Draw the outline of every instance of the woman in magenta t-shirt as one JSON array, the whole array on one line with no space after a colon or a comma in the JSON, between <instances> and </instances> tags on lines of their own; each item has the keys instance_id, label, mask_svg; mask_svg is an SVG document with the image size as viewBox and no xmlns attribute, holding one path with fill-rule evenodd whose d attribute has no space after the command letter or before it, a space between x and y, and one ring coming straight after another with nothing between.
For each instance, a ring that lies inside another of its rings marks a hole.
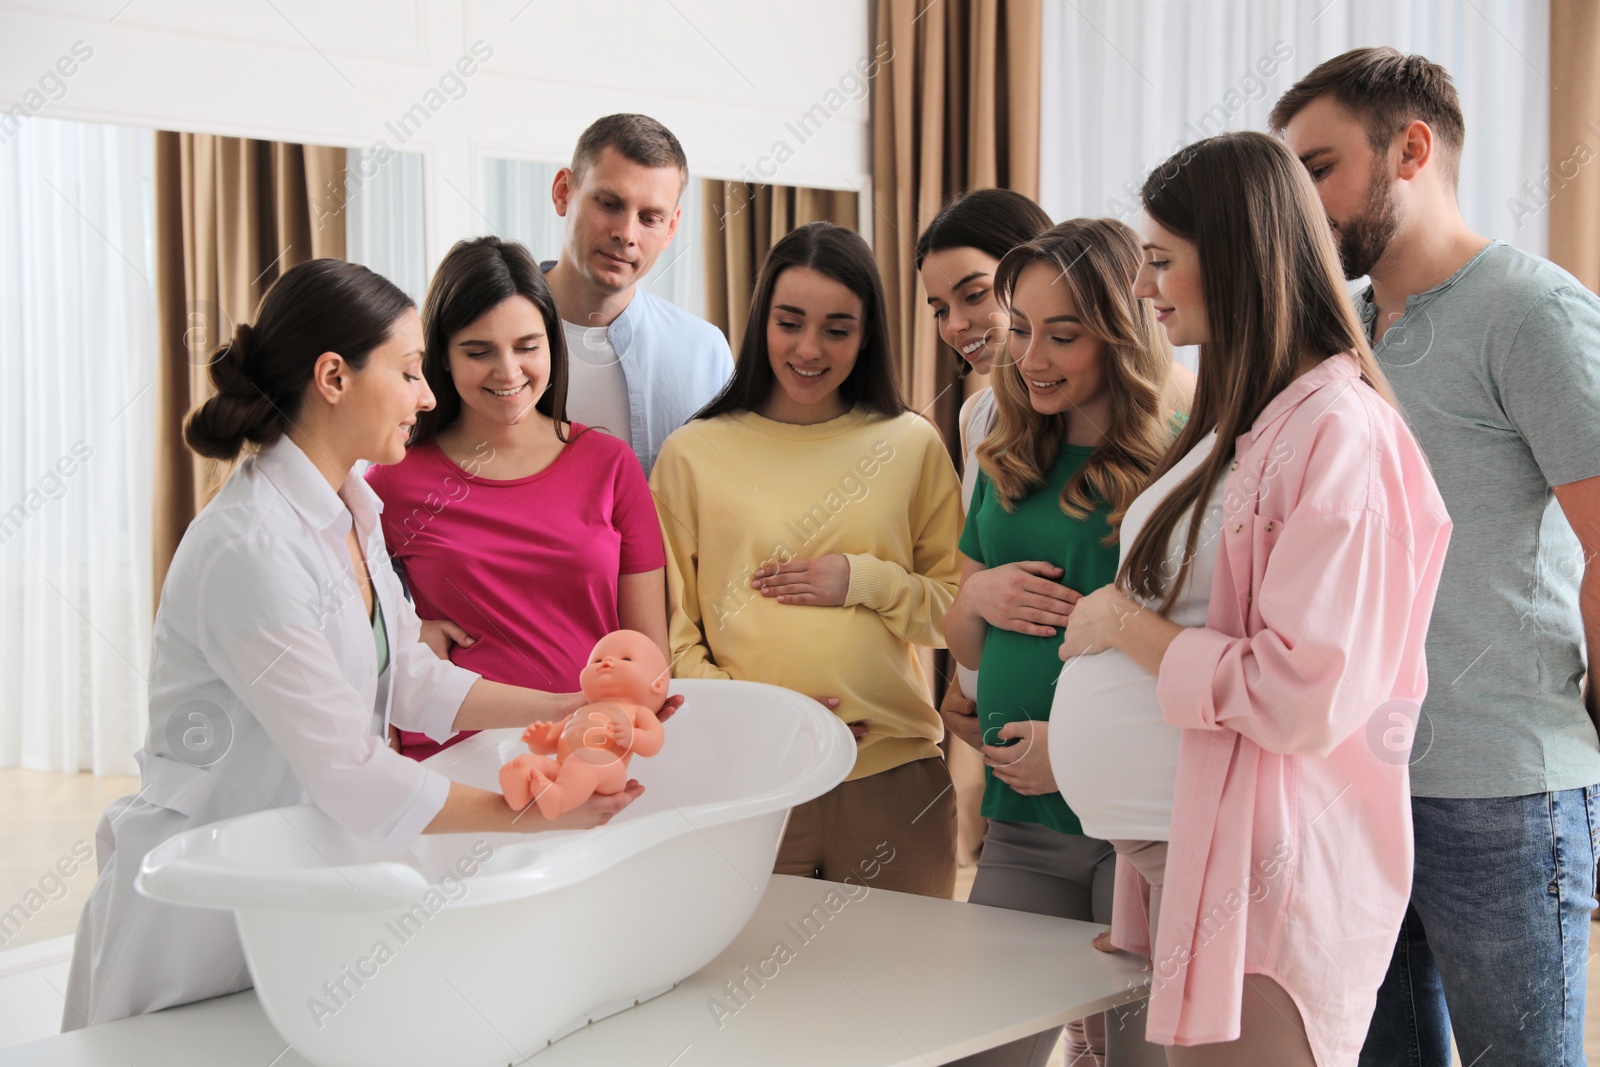
<instances>
[{"instance_id":1,"label":"woman in magenta t-shirt","mask_svg":"<svg viewBox=\"0 0 1600 1067\"><path fill-rule=\"evenodd\" d=\"M579 671L598 638L620 627L642 631L668 652L663 543L653 501L634 452L619 438L566 421L567 356L558 311L542 274L524 246L489 236L458 243L439 266L424 304L424 373L438 406L419 415L403 462L370 468L366 478L383 502L382 523L388 549L402 569L429 644L442 656L495 681L559 692L577 691ZM462 732L441 746L421 734L400 733L400 752L420 760L470 735Z\"/></svg>"}]
</instances>

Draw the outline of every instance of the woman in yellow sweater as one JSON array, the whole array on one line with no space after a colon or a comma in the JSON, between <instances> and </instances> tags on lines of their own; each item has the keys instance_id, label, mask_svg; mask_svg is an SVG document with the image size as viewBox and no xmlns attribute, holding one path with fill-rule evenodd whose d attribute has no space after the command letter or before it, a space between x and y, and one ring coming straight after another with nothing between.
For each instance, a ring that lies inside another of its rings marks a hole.
<instances>
[{"instance_id":1,"label":"woman in yellow sweater","mask_svg":"<svg viewBox=\"0 0 1600 1067\"><path fill-rule=\"evenodd\" d=\"M679 677L737 678L774 684L819 698L851 726L859 743L855 770L837 789L794 810L774 870L948 898L955 883L955 804L938 743L943 732L915 646L943 647L942 622L959 582L957 545L962 519L959 484L944 445L931 425L905 407L894 380L881 279L867 244L855 232L816 222L780 239L763 266L733 377L721 394L665 442L651 476L669 552L674 672Z\"/></svg>"}]
</instances>

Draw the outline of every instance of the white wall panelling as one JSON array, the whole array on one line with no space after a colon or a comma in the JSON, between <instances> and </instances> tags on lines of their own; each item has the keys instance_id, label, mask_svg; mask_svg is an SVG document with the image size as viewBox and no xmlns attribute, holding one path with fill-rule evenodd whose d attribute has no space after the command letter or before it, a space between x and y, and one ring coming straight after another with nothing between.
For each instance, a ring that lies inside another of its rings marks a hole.
<instances>
[{"instance_id":1,"label":"white wall panelling","mask_svg":"<svg viewBox=\"0 0 1600 1067\"><path fill-rule=\"evenodd\" d=\"M834 188L865 188L869 162L867 85L858 72L872 56L867 0L810 0L802 17L777 19L769 5L690 0L588 0L580 5L544 0L247 0L224 4L187 0L60 0L54 3L0 3L0 108L62 118L383 150L417 152L425 159L424 209L429 270L456 238L487 231L482 162L488 158L564 161L585 124L615 110L642 111L661 119L679 136L697 175ZM50 73L78 40L93 52L68 78ZM470 76L455 66L465 55Z\"/></svg>"}]
</instances>

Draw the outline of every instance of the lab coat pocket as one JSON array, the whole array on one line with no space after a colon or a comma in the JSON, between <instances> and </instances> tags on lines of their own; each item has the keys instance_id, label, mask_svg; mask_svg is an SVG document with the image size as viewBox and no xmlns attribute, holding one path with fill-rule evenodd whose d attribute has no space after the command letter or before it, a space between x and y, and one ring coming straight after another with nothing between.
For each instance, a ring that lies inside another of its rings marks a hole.
<instances>
[{"instance_id":1,"label":"lab coat pocket","mask_svg":"<svg viewBox=\"0 0 1600 1067\"><path fill-rule=\"evenodd\" d=\"M142 750L135 755L141 770L143 782L140 798L156 806L172 810L192 819L200 812L214 785L211 771L205 768L193 766L171 758Z\"/></svg>"},{"instance_id":2,"label":"lab coat pocket","mask_svg":"<svg viewBox=\"0 0 1600 1067\"><path fill-rule=\"evenodd\" d=\"M115 828L118 821L127 810L141 799L139 794L129 794L115 800L106 808L96 826L95 839L95 849L97 868L97 875L104 872L115 854L116 848Z\"/></svg>"}]
</instances>

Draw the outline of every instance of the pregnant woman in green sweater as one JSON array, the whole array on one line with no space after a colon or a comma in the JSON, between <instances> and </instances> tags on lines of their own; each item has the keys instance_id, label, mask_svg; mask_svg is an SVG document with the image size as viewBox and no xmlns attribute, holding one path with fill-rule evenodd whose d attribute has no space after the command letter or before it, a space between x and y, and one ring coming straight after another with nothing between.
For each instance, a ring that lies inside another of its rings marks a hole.
<instances>
[{"instance_id":1,"label":"pregnant woman in green sweater","mask_svg":"<svg viewBox=\"0 0 1600 1067\"><path fill-rule=\"evenodd\" d=\"M964 556L961 588L945 622L948 645L959 664L979 670L976 715L963 739L983 753L989 771L982 812L989 820L970 902L1109 923L1115 854L1107 842L1090 836L1057 790L1047 754L1048 718L1059 670L1059 636L1079 595L1114 577L1118 565L1117 524L1169 444L1181 392L1171 375L1172 353L1149 305L1132 295L1140 255L1135 232L1115 220L1074 219L1007 253L994 280L1010 315L1009 361L994 370L996 426L977 451L981 467L959 548ZM1143 1044L1138 1020L1108 1027L1098 1015L1068 1028L1068 1063L1105 1063L1109 1043L1112 1064L1165 1063L1160 1048ZM1052 1030L973 1057L967 1064L1044 1064L1057 1038ZM1047 578L1058 587L1042 595L1028 577Z\"/></svg>"}]
</instances>

